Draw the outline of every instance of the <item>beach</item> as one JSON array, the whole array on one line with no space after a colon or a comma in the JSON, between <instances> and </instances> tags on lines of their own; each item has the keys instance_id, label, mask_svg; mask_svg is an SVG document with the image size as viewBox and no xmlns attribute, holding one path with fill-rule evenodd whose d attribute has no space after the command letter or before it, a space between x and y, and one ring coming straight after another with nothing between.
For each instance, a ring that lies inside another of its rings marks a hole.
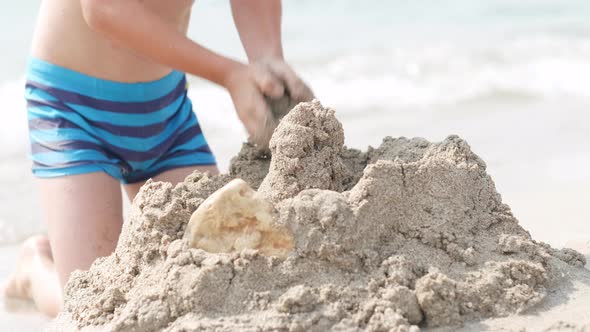
<instances>
[{"instance_id":1,"label":"beach","mask_svg":"<svg viewBox=\"0 0 590 332\"><path fill-rule=\"evenodd\" d=\"M365 151L343 147L345 133L332 108L323 107L318 100L299 104L282 119L270 141L271 158L257 147L247 143L232 160L229 174L213 175L195 173L177 185L149 181L135 199L114 254L95 262L88 271L74 273L66 287L64 310L48 331L93 330L97 328L107 331L146 330L181 331L188 330L261 331L416 331L436 328L481 330L472 326L489 326L488 330L513 326L522 316L506 322L493 322L493 318L536 312L545 318L538 329L586 328L590 319L583 309L589 304L590 275L584 255L571 249L554 248L531 237L501 198L483 160L456 134L436 143L427 140L385 137L380 145Z\"/></svg>"},{"instance_id":2,"label":"beach","mask_svg":"<svg viewBox=\"0 0 590 332\"><path fill-rule=\"evenodd\" d=\"M535 222L529 222L519 217L520 225L531 232L533 238L549 243L558 248L567 243L586 254L590 259L590 252L584 231L585 224L574 217L584 217L583 208L584 188L572 184L562 191L549 193L541 191L550 184L533 181L539 174L530 178L529 183L521 172L519 176L511 175L511 182L523 185L520 187L515 185L511 191L501 191L503 201L510 205L517 217L520 209L531 214ZM550 297L539 306L527 311L530 315L481 321L464 327L465 331L486 329L491 330L520 326L534 330L531 320L540 328L552 327L551 323L559 328L565 326L557 325L560 321L571 323L588 324L590 317L586 317L583 309L588 303L590 291L587 277L582 277L560 296L559 293ZM31 330L35 330L49 322L23 303L17 303L18 310L11 309L12 313L2 313L3 317L15 327ZM4 188L19 189L23 196L35 197L30 175L18 176L27 162L25 158L11 163L5 163L4 173L7 177L5 181L13 184ZM16 217L27 206L35 206L34 198L24 204L21 196L12 196L9 191L5 191L2 196L14 199L12 204L8 205L6 210ZM6 275L18 252L17 246L11 245L2 249L2 256L6 263L2 274ZM536 163L512 165L512 170L508 168L508 176L516 167L539 171ZM494 167L488 165L488 170L493 176L497 187L501 188L502 184L497 179L503 172L494 172ZM506 192L512 195L513 200L520 204L515 205L507 201ZM541 323L534 318L540 314L548 318ZM564 218L564 211L572 211L572 218ZM541 212L538 204L545 205ZM561 222L554 222L558 217ZM343 128L348 127L344 121ZM228 148L228 154L233 152ZM224 142L230 147L231 143ZM39 229L44 228L38 224ZM224 165L224 170L229 167ZM506 168L496 167L501 170ZM520 177L520 182L515 180Z\"/></svg>"},{"instance_id":3,"label":"beach","mask_svg":"<svg viewBox=\"0 0 590 332\"><path fill-rule=\"evenodd\" d=\"M590 26L583 14L589 6L582 1L546 1L516 3L494 0L477 4L466 1L448 1L445 6L422 1L411 3L375 1L374 5L358 9L353 1L327 2L322 4L285 2L284 45L288 59L310 84L324 105L334 108L346 134L345 146L359 149L379 146L383 137L423 137L433 142L440 142L450 135L458 135L467 141L474 152L484 160L503 202L509 205L520 226L529 231L533 239L561 248L568 244L584 252L590 237L590 211L587 206L590 190L589 146L590 68ZM0 64L0 92L10 125L0 133L0 280L7 276L17 256L19 243L28 236L44 231L28 159L25 106L22 94L27 50L34 20L35 2L25 2L13 10L24 19L18 21L20 36L9 36L16 46L6 51L7 63ZM236 155L246 137L224 90L191 77L189 94L195 105L195 111L222 171L227 171L231 157ZM195 7L190 36L221 52L244 59L235 31L231 30L231 16L227 5L204 1ZM536 329L532 323L538 315L572 323L579 319L587 324L589 320L579 308L588 303L587 282L572 285L577 291L564 302L549 302L527 316L495 319L470 328L492 330L514 324L514 328ZM9 330L36 331L49 321L22 304L0 307L0 319ZM303 37L302 31L315 31L314 38ZM18 24L6 20L5 25Z\"/></svg>"}]
</instances>

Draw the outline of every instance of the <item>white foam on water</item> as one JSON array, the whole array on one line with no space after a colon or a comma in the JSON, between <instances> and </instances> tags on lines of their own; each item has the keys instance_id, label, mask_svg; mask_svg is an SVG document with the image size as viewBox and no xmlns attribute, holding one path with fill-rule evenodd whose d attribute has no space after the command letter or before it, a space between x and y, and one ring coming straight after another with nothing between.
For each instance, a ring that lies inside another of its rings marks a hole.
<instances>
[{"instance_id":1,"label":"white foam on water","mask_svg":"<svg viewBox=\"0 0 590 332\"><path fill-rule=\"evenodd\" d=\"M556 40L548 39L536 41L520 40L505 42L501 45L478 47L452 44L417 48L396 48L386 51L363 54L344 54L326 63L302 66L302 72L313 84L314 91L326 104L339 106L359 112L362 107L379 107L383 109L399 107L426 107L448 105L485 100L515 99L536 101L545 99L574 98L590 99L590 46L589 42L578 40Z\"/></svg>"}]
</instances>

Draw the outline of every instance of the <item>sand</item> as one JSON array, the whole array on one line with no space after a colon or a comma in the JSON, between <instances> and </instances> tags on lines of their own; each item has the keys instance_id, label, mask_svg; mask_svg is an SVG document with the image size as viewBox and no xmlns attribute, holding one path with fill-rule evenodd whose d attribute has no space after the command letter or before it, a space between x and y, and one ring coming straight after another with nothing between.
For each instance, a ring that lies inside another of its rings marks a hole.
<instances>
[{"instance_id":1,"label":"sand","mask_svg":"<svg viewBox=\"0 0 590 332\"><path fill-rule=\"evenodd\" d=\"M66 287L65 308L49 330L80 329L118 331L417 331L422 328L504 329L500 317L541 310L554 319L543 323L540 329L581 331L588 328L590 321L580 306L588 303L590 275L583 255L571 249L557 250L535 240L521 227L497 192L485 164L461 138L452 136L439 143L431 143L423 139L385 138L380 146L363 152L344 148L344 132L333 111L316 102L299 105L280 122L270 141L270 155L247 143L233 161L228 175L212 176L195 172L179 185L148 181L133 203L130 220L125 224L115 254L97 260L88 271L75 271ZM235 178L242 178L275 208L275 225L285 228L293 237L293 250L286 258L269 256L251 248L231 253L213 253L192 247L185 233L191 215L212 194ZM560 304L569 297L575 302L578 296L577 317L560 312Z\"/></svg>"}]
</instances>

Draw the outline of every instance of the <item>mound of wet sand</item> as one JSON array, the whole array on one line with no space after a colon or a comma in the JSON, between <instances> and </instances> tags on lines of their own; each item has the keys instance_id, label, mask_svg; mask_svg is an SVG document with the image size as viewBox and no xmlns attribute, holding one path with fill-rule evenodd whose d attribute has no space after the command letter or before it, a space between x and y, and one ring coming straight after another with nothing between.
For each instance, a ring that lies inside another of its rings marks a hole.
<instances>
[{"instance_id":1,"label":"mound of wet sand","mask_svg":"<svg viewBox=\"0 0 590 332\"><path fill-rule=\"evenodd\" d=\"M230 174L216 176L194 173L175 187L168 183L148 181L134 201L129 222L125 223L115 254L97 260L88 271L74 273L66 286L64 311L53 326L57 330L69 326L110 331L417 331L421 328L457 326L484 318L511 315L544 303L547 296L566 289L583 270L586 258L570 249L557 250L534 240L518 223L497 192L484 163L461 138L452 135L440 143L431 143L423 139L385 138L380 146L363 152L344 148L344 133L332 110L315 102L300 104L281 121L270 141L271 157L248 143L231 163ZM213 253L192 247L185 230L193 212L212 194L235 178L243 179L274 207L274 223L291 235L293 248L286 257L266 256L258 250L246 249L239 252Z\"/></svg>"}]
</instances>

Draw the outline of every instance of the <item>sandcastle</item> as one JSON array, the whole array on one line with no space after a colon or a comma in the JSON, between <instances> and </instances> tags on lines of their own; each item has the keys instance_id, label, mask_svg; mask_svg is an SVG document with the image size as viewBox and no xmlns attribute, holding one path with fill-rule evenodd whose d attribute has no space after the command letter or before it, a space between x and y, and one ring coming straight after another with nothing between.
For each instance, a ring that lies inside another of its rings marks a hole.
<instances>
[{"instance_id":1,"label":"sandcastle","mask_svg":"<svg viewBox=\"0 0 590 332\"><path fill-rule=\"evenodd\" d=\"M179 185L148 181L134 201L130 219L124 226L115 254L97 260L88 272L75 272L66 286L64 310L54 326L106 331L413 331L440 326L459 326L466 321L517 313L541 303L548 291L563 286L585 263L584 257L571 249L557 250L536 241L519 225L507 205L503 204L484 163L460 137L452 136L437 144L421 139L385 138L380 146L363 152L344 147L344 132L333 111L316 101L297 105L281 122L270 139L270 155L247 143L232 162L230 174L212 176L195 172ZM207 217L205 212L196 212L203 203L215 211L219 194L211 195L234 179L242 179L258 192L249 192L242 182L229 185L245 196L254 197L260 209L239 213L239 226L219 227L219 214ZM215 246L225 227L234 232L222 246ZM203 231L197 225L215 226L213 232ZM253 218L264 224L256 231ZM237 240L245 232L247 241ZM189 222L194 213L199 221Z\"/></svg>"}]
</instances>

